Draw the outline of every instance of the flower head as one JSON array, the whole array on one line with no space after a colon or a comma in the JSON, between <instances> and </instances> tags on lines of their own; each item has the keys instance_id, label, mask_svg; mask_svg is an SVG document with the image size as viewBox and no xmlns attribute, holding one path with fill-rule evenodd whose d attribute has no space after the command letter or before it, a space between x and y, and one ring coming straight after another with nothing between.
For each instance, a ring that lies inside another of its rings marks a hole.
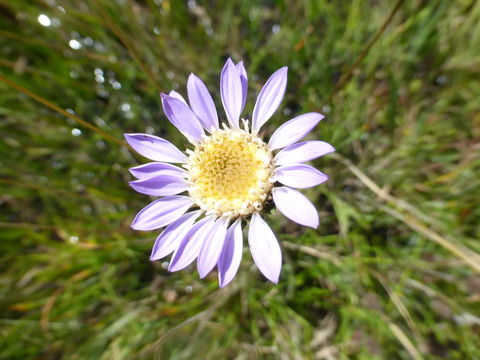
<instances>
[{"instance_id":1,"label":"flower head","mask_svg":"<svg viewBox=\"0 0 480 360\"><path fill-rule=\"evenodd\" d=\"M323 116L317 113L303 114L285 123L276 130L267 143L257 133L275 112L283 98L287 82L287 67L277 70L266 82L256 101L251 122L240 117L247 98L248 83L246 71L242 61L235 65L229 58L221 73L220 86L222 102L228 123L221 126L213 100L204 83L194 73L189 76L187 90L189 103L178 93L161 94L162 104L167 117L193 146L184 153L166 140L149 134L125 134L126 140L138 153L154 161L129 170L138 179L129 183L137 192L160 197L139 212L130 227L137 230L152 230L165 227L154 244L150 260L158 260L172 253L169 271L177 271L189 266L196 258L199 274L202 279L217 266L220 286L225 286L234 278L240 263L243 247L243 226L249 219L248 242L252 256L260 271L272 282L277 283L281 271L282 255L276 236L260 215L267 206L273 204L288 218L301 225L316 228L319 223L318 213L312 203L295 188L309 188L326 181L328 177L305 162L335 151L330 144L320 141L299 141L313 129ZM180 168L171 163L181 164Z\"/></svg>"}]
</instances>

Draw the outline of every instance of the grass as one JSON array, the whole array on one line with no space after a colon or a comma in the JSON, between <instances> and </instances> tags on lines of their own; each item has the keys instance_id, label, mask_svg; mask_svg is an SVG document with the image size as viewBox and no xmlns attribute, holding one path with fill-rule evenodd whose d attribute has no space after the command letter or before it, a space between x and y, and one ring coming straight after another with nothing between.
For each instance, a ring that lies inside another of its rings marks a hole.
<instances>
[{"instance_id":1,"label":"grass","mask_svg":"<svg viewBox=\"0 0 480 360\"><path fill-rule=\"evenodd\" d=\"M480 197L480 78L480 3L473 1L401 1L395 14L395 1L238 1L208 2L155 0L15 1L0 1L0 359L478 359L480 324ZM184 93L188 74L195 71L208 85L218 103L218 75L227 56L245 60L250 77L250 93L246 114L252 113L254 96L272 72L283 65L289 65L289 84L281 109L266 127L268 132L298 113L318 110L327 116L311 136L331 142L339 152L314 163L331 177L328 183L306 192L320 210L321 226L315 231L298 227L279 216L267 217L281 242L284 260L280 284L266 283L257 270L246 247L237 279L225 289L218 289L215 273L201 281L194 269L172 274L164 269L166 263L147 261L156 234L130 231L132 216L150 200L128 188L128 167L145 161L131 153L122 140L122 133L147 131L164 136L180 146L184 141L162 114L158 93L174 88ZM48 28L38 23L40 13L51 19Z\"/></svg>"}]
</instances>

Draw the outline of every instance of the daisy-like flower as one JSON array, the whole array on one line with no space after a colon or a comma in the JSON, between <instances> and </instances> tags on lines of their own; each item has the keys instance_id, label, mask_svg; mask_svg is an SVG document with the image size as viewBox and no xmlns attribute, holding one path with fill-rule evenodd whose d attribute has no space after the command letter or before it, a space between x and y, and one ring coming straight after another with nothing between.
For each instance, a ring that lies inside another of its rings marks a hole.
<instances>
[{"instance_id":1,"label":"daisy-like flower","mask_svg":"<svg viewBox=\"0 0 480 360\"><path fill-rule=\"evenodd\" d=\"M278 282L282 261L281 249L273 232L260 214L273 205L290 220L307 227L316 228L319 223L318 213L312 203L303 194L292 188L310 188L327 180L327 175L304 163L334 151L331 145L322 141L300 141L324 117L317 113L303 114L285 123L274 132L267 144L258 132L274 113L283 99L287 82L287 67L282 67L271 76L261 90L256 101L251 122L240 117L247 98L248 83L246 71L242 61L235 65L229 58L221 73L220 82L221 98L228 123L221 126L214 102L204 83L194 73L189 76L187 84L188 102L176 91L161 95L164 112L173 125L185 136L192 146L185 153L166 140L156 136L138 133L125 135L127 141L133 149L153 162L129 169L138 180L130 182L131 187L143 194L160 197L139 212L131 225L132 229L147 231L165 227L153 246L151 261L158 260L173 253L168 271L177 271L185 268L196 259L199 274L202 279L217 266L220 287L226 286L234 277L239 267L243 250L243 227L249 219L248 242L254 262L265 277L274 283ZM171 163L181 164L180 168Z\"/></svg>"}]
</instances>

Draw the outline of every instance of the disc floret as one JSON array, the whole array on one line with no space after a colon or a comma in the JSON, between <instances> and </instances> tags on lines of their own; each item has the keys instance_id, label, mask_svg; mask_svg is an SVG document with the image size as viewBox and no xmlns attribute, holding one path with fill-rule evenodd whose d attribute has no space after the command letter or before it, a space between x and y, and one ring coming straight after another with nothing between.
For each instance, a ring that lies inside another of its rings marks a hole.
<instances>
[{"instance_id":1,"label":"disc floret","mask_svg":"<svg viewBox=\"0 0 480 360\"><path fill-rule=\"evenodd\" d=\"M261 138L248 132L248 130L226 128L214 130L209 136L205 136L201 142L197 144L194 150L189 152L189 156L186 166L188 172L189 194L198 206L208 214L213 214L219 217L237 218L250 215L263 209L263 205L271 190L274 182L272 175L274 167L272 154Z\"/></svg>"}]
</instances>

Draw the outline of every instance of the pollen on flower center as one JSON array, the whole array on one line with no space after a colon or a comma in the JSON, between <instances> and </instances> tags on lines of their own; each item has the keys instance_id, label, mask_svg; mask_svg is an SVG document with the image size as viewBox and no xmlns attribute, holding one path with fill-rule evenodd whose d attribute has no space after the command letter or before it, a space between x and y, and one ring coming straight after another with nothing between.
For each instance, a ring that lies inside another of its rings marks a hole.
<instances>
[{"instance_id":1,"label":"pollen on flower center","mask_svg":"<svg viewBox=\"0 0 480 360\"><path fill-rule=\"evenodd\" d=\"M265 143L257 136L240 129L226 129L222 130L216 130L208 136L191 151L187 165L189 186L189 194L199 207L208 213L231 218L248 215L262 210L265 201L272 188L272 173L273 169L272 156Z\"/></svg>"}]
</instances>

